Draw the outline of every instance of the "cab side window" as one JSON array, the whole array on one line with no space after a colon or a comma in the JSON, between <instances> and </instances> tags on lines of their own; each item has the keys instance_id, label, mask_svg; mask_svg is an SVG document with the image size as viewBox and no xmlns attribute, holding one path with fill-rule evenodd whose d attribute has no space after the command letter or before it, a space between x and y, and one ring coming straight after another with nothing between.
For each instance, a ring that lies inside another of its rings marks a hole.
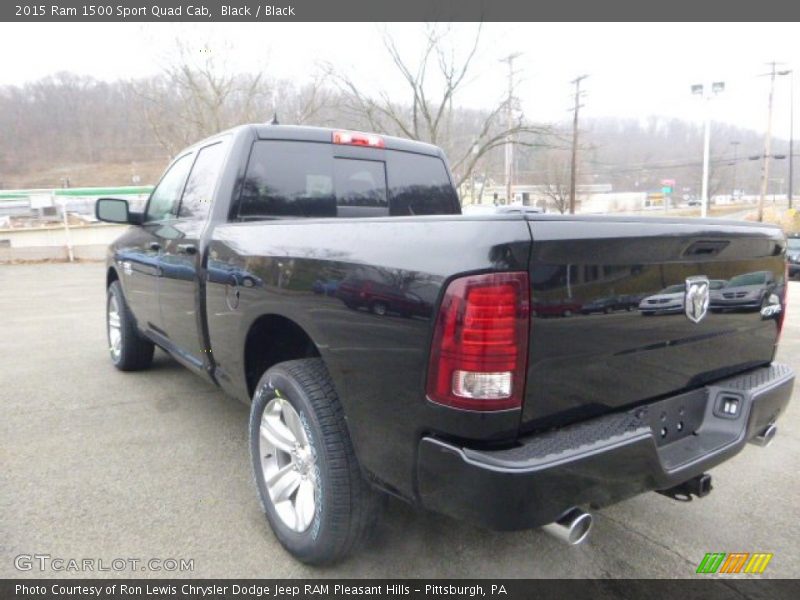
<instances>
[{"instance_id":1,"label":"cab side window","mask_svg":"<svg viewBox=\"0 0 800 600\"><path fill-rule=\"evenodd\" d=\"M213 196L225 156L224 150L225 146L224 142L218 142L200 149L193 166L186 185L180 207L179 218L188 218L198 220L205 220L209 213Z\"/></svg>"},{"instance_id":2,"label":"cab side window","mask_svg":"<svg viewBox=\"0 0 800 600\"><path fill-rule=\"evenodd\" d=\"M192 163L191 154L187 154L177 160L165 174L151 195L147 208L145 220L149 222L163 220L176 216L180 199L186 179Z\"/></svg>"}]
</instances>

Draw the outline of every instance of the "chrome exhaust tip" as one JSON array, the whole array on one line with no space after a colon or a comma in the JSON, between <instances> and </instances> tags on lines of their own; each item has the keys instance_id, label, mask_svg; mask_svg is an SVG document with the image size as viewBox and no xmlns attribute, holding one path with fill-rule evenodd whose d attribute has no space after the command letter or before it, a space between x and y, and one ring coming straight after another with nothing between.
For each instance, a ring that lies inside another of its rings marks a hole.
<instances>
[{"instance_id":1,"label":"chrome exhaust tip","mask_svg":"<svg viewBox=\"0 0 800 600\"><path fill-rule=\"evenodd\" d=\"M587 537L592 526L593 518L591 514L577 508L572 508L556 521L542 527L543 530L557 539L570 545L576 545L582 543Z\"/></svg>"},{"instance_id":2,"label":"chrome exhaust tip","mask_svg":"<svg viewBox=\"0 0 800 600\"><path fill-rule=\"evenodd\" d=\"M777 432L777 427L775 423L771 424L759 434L752 439L750 442L761 447L765 447L772 443Z\"/></svg>"}]
</instances>

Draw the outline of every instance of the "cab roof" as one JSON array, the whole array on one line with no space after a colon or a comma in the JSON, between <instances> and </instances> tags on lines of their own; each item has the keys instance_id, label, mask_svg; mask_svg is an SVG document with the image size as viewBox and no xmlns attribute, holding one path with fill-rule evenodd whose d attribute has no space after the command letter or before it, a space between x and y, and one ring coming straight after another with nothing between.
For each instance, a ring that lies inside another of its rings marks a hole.
<instances>
[{"instance_id":1,"label":"cab roof","mask_svg":"<svg viewBox=\"0 0 800 600\"><path fill-rule=\"evenodd\" d=\"M224 136L242 134L246 132L260 139L267 140L281 140L332 143L334 133L339 132L362 133L370 136L378 136L383 142L383 149L396 150L434 156L447 160L444 152L437 146L423 142L398 137L341 128L335 128L287 125L275 125L267 123L259 123L236 126L207 137L192 144L183 149L180 154L194 150Z\"/></svg>"},{"instance_id":2,"label":"cab roof","mask_svg":"<svg viewBox=\"0 0 800 600\"><path fill-rule=\"evenodd\" d=\"M344 128L336 128L284 125L274 125L268 124L256 124L252 125L259 139L285 140L319 142L331 143L335 132L352 131ZM408 139L380 134L370 134L379 136L384 141L386 149L420 153L444 158L444 152L435 145Z\"/></svg>"}]
</instances>

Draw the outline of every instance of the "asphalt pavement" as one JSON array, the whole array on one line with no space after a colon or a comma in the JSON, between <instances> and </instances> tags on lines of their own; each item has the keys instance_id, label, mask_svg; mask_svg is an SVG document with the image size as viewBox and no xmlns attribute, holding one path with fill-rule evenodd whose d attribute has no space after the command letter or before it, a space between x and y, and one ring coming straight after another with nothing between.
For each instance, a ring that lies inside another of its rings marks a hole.
<instances>
[{"instance_id":1,"label":"asphalt pavement","mask_svg":"<svg viewBox=\"0 0 800 600\"><path fill-rule=\"evenodd\" d=\"M370 541L345 563L323 569L305 567L282 550L262 516L250 472L247 439L248 409L182 368L159 350L151 370L134 374L117 372L109 362L104 325L104 276L101 264L0 265L0 578L33 576L358 577L692 577L706 552L769 552L775 554L762 577L796 577L800 556L800 390L780 422L775 443L764 449L753 446L712 471L715 490L706 498L683 504L651 492L597 512L593 531L585 545L569 548L538 530L499 534L389 500L381 522ZM778 359L800 370L800 283L791 283L790 306ZM96 571L39 571L37 561L16 558L34 555L92 561ZM169 559L193 561L193 571L172 571ZM111 568L115 559L125 561L125 569L96 572L99 567ZM151 558L162 562L149 565L163 570L140 570Z\"/></svg>"}]
</instances>

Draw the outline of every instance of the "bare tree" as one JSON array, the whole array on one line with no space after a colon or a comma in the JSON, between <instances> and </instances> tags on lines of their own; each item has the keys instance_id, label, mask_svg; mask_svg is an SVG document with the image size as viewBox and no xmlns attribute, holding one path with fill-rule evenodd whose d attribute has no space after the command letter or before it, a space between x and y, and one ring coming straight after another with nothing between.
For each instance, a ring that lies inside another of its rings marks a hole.
<instances>
[{"instance_id":1,"label":"bare tree","mask_svg":"<svg viewBox=\"0 0 800 600\"><path fill-rule=\"evenodd\" d=\"M232 72L227 66L225 49L212 51L205 48L194 49L180 40L176 40L175 51L163 69L161 75L144 82L136 88L142 100L143 113L158 142L171 154L191 142L252 118L260 106L270 103L270 91L264 83L262 73L242 74Z\"/></svg>"},{"instance_id":2,"label":"bare tree","mask_svg":"<svg viewBox=\"0 0 800 600\"><path fill-rule=\"evenodd\" d=\"M560 213L563 214L570 209L570 174L571 170L569 158L562 153L550 152L545 158L545 163L543 173L542 193L547 199L549 205Z\"/></svg>"},{"instance_id":3,"label":"bare tree","mask_svg":"<svg viewBox=\"0 0 800 600\"><path fill-rule=\"evenodd\" d=\"M213 51L203 47L195 49L177 39L174 53L167 61L160 76L141 82L136 88L141 99L144 116L158 142L172 154L189 143L236 125L250 122L267 121L273 113L290 123L299 124L319 121L320 112L330 103L330 95L321 76L316 76L304 83L276 81L267 75L266 67L251 73L234 72L227 61L232 49L224 45L216 45Z\"/></svg>"},{"instance_id":4,"label":"bare tree","mask_svg":"<svg viewBox=\"0 0 800 600\"><path fill-rule=\"evenodd\" d=\"M732 168L725 163L715 162L712 160L709 165L709 190L708 188L709 199L712 199L719 195L727 195L732 193L731 184L732 186Z\"/></svg>"},{"instance_id":5,"label":"bare tree","mask_svg":"<svg viewBox=\"0 0 800 600\"><path fill-rule=\"evenodd\" d=\"M223 50L219 50L209 74L215 85L206 82L188 105L181 87L170 83L168 73L188 82L188 75L179 69L179 55L160 76L120 81L105 81L63 72L22 85L0 85L0 181L7 187L57 187L68 178L72 185L118 184L129 180L134 162L143 183L154 183L163 166L166 148L171 155L187 144L234 124L268 121L276 108L280 122L357 128L370 127L368 120L352 109L353 95L328 84L322 77L281 81L270 77L267 67L242 76L226 71ZM583 120L582 183L596 182L610 185L614 191L657 191L665 178L675 180L675 199L699 189L702 170L702 130L690 122L660 117L645 121L609 118ZM716 122L712 134L710 194L730 194L734 187L754 194L760 182L760 162L747 159L763 151L763 134ZM569 122L554 124L547 136L525 134L525 145L515 149L517 172L529 184L549 183L553 210L559 210L564 177L549 161L557 163L569 154ZM456 94L452 109L447 109L436 135L455 165L466 153L472 161L472 141L490 122L484 141L502 145L505 116L500 103L498 119L492 120L490 110L458 107ZM485 143L475 167L475 194L503 178L503 153L487 151L493 144ZM429 65L431 84L424 90L428 108L439 105L429 99L442 90L434 54ZM397 97L395 108L403 123L413 124L413 95L407 95L405 104ZM207 57L198 51L196 56L186 54L186 65L204 65ZM418 102L419 137L425 139L426 119ZM776 136L774 148L777 153L787 152L788 142ZM463 182L471 167L462 164L456 173ZM384 118L387 132L403 133ZM192 67L192 82L204 81ZM244 84L258 78L254 91ZM785 162L777 162L776 168L785 169Z\"/></svg>"},{"instance_id":6,"label":"bare tree","mask_svg":"<svg viewBox=\"0 0 800 600\"><path fill-rule=\"evenodd\" d=\"M463 109L455 106L456 99L468 81L481 38L481 26L477 28L466 51L459 53L451 42L450 30L439 25L426 25L423 42L416 58L410 60L402 55L393 36L386 30L383 34L383 45L397 75L401 77L407 92L406 97L394 98L386 90L371 94L348 74L329 64L325 65L325 71L338 86L343 96L346 108L352 116L374 131L406 137L442 146L451 158L451 167L456 176L458 186L468 179L480 160L494 149L506 145L511 138L516 145L540 145L542 135L549 133L549 128L530 124L520 111L514 98L505 97L488 110L477 111L472 115L480 118L465 120L453 118L464 115ZM510 103L514 104L515 117L510 124L505 120Z\"/></svg>"},{"instance_id":7,"label":"bare tree","mask_svg":"<svg viewBox=\"0 0 800 600\"><path fill-rule=\"evenodd\" d=\"M324 74L316 73L306 83L298 85L287 81L278 81L271 83L274 90L272 101L272 109L280 121L297 125L312 124L319 126L324 125L332 125L336 122L335 95L326 85Z\"/></svg>"}]
</instances>

